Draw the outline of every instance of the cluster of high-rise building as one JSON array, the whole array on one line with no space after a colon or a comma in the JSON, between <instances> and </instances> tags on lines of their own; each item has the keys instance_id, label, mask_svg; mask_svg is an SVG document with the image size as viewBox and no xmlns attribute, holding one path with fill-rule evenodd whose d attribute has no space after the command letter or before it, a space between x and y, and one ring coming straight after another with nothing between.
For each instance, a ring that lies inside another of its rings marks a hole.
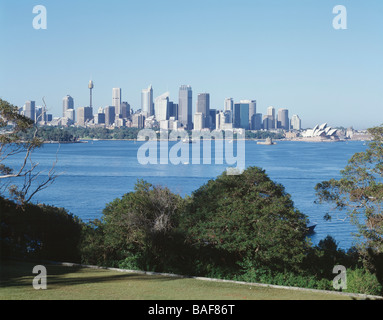
<instances>
[{"instance_id":1,"label":"cluster of high-rise building","mask_svg":"<svg viewBox=\"0 0 383 320\"><path fill-rule=\"evenodd\" d=\"M273 107L269 107L266 114L257 113L257 100L241 100L237 103L231 98L224 99L224 105L222 109L211 108L209 93L201 93L197 95L195 112L193 115L193 92L191 86L183 85L179 88L178 103L171 101L169 91L154 98L152 85L141 91L141 107L134 111L128 102L122 100L122 88L112 88L112 105L99 108L94 112L92 97L94 86L93 81L90 81L88 87L90 91L90 106L75 108L74 100L69 94L63 98L63 113L61 117L55 118L47 114L44 107L35 107L35 101L27 101L22 110L23 114L32 119L37 123L62 126L74 125L79 126L100 126L109 128L118 127L157 128L168 130L226 130L235 129L258 130L301 130L301 119L296 114L289 118L289 111L283 107L277 110Z\"/></svg>"}]
</instances>

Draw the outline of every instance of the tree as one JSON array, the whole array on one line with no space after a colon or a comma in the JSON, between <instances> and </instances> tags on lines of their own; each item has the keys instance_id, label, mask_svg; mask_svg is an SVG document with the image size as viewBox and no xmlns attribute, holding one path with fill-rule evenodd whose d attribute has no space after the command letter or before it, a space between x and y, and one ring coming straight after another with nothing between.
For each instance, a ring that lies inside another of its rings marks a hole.
<instances>
[{"instance_id":1,"label":"tree","mask_svg":"<svg viewBox=\"0 0 383 320\"><path fill-rule=\"evenodd\" d=\"M256 167L250 167L240 175L228 175L224 173L215 180L210 181L193 193L185 212L183 229L188 233L187 239L190 244L202 251L207 251L209 263L235 268L235 265L246 263L246 269L251 263L251 268L264 268L275 271L294 270L302 260L308 247L306 240L307 228L307 217L294 208L293 202L282 185L274 183L266 174L264 170ZM214 262L212 257L217 254Z\"/></svg>"},{"instance_id":2,"label":"tree","mask_svg":"<svg viewBox=\"0 0 383 320\"><path fill-rule=\"evenodd\" d=\"M21 137L25 132L34 128L34 122L30 119L19 114L18 108L6 101L0 99L0 190L0 194L8 192L10 197L20 203L28 203L36 193L48 187L54 180L56 176L54 170L54 165L44 180L37 182L41 172L36 170L38 163L34 162L31 157L34 150L38 148L42 145L42 141L36 137L37 128L35 130L33 136L26 140ZM7 160L22 153L23 156L21 161L17 168L6 165ZM11 184L14 179L24 179L20 187Z\"/></svg>"},{"instance_id":3,"label":"tree","mask_svg":"<svg viewBox=\"0 0 383 320\"><path fill-rule=\"evenodd\" d=\"M169 265L171 259L175 256L173 246L176 235L175 231L178 225L180 212L182 211L184 201L180 196L173 193L167 188L156 186L141 180L137 182L134 192L127 193L120 199L116 199L105 207L103 214L103 219L104 247L105 261L118 260L122 260L135 255L140 258L136 262L141 268L163 270L165 269L164 265Z\"/></svg>"},{"instance_id":4,"label":"tree","mask_svg":"<svg viewBox=\"0 0 383 320\"><path fill-rule=\"evenodd\" d=\"M341 170L341 179L333 179L319 183L316 187L318 198L321 202L327 202L334 205L333 210L345 212L346 218L350 220L352 224L356 225L358 231L357 235L359 240L358 247L359 252L364 256L367 264L374 268L377 273L379 281L383 282L383 213L382 209L383 201L383 125L368 130L372 137L372 139L366 151L357 153L352 156L344 170ZM325 219L331 219L331 214L326 214Z\"/></svg>"}]
</instances>

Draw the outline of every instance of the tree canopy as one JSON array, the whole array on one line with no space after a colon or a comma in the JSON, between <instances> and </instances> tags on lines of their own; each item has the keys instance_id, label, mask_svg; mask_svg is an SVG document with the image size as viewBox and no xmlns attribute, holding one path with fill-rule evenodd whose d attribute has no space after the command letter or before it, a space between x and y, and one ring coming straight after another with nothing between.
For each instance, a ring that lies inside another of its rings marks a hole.
<instances>
[{"instance_id":1,"label":"tree canopy","mask_svg":"<svg viewBox=\"0 0 383 320\"><path fill-rule=\"evenodd\" d=\"M341 179L333 179L319 183L316 187L318 197L321 202L327 202L333 204L334 211L340 211L344 212L346 216L358 229L358 247L360 252L365 255L367 260L372 262L376 269L383 273L383 267L382 263L383 257L383 178L383 125L367 130L372 136L372 141L369 143L366 151L357 153L352 156L344 170L341 170ZM325 218L330 219L332 214L327 214ZM383 274L379 275L383 280Z\"/></svg>"}]
</instances>

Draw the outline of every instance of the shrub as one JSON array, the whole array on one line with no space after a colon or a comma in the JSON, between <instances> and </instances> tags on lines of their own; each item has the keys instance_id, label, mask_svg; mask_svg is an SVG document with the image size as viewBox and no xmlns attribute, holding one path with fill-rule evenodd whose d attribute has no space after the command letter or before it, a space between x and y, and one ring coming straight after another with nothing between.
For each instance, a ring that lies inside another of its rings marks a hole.
<instances>
[{"instance_id":1,"label":"shrub","mask_svg":"<svg viewBox=\"0 0 383 320\"><path fill-rule=\"evenodd\" d=\"M347 289L344 291L351 293L356 293L374 295L380 295L383 293L382 286L377 279L376 275L371 273L365 269L359 268L351 270L347 270Z\"/></svg>"}]
</instances>

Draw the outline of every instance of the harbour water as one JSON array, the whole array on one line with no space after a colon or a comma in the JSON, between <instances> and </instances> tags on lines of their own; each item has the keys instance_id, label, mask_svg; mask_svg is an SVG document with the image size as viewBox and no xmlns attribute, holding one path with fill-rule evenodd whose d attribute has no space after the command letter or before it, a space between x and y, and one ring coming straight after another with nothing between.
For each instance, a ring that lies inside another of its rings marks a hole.
<instances>
[{"instance_id":1,"label":"harbour water","mask_svg":"<svg viewBox=\"0 0 383 320\"><path fill-rule=\"evenodd\" d=\"M176 166L172 164L164 165L141 165L137 159L137 151L144 142L124 141L89 141L88 143L74 144L48 144L34 153L33 160L39 163L39 169L46 175L57 157L56 171L59 175L53 185L37 194L32 201L66 208L69 212L86 221L102 218L102 212L106 204L126 193L134 190L134 186L138 179L142 179L153 184L166 186L183 196L190 194L211 179L215 179L227 168L226 164L216 165L213 158L212 165L194 164L190 161ZM246 167L255 166L263 168L272 180L283 185L294 201L296 208L308 216L311 222L318 224L311 239L315 245L328 235L333 236L341 248L348 249L353 245L353 228L342 214L333 212L333 220L324 222L323 216L329 212L329 206L313 203L316 199L314 187L317 183L338 177L352 155L367 148L362 142L314 143L280 141L275 145L258 145L256 141L246 141ZM169 142L170 149L176 142ZM18 163L15 157L13 164Z\"/></svg>"}]
</instances>

